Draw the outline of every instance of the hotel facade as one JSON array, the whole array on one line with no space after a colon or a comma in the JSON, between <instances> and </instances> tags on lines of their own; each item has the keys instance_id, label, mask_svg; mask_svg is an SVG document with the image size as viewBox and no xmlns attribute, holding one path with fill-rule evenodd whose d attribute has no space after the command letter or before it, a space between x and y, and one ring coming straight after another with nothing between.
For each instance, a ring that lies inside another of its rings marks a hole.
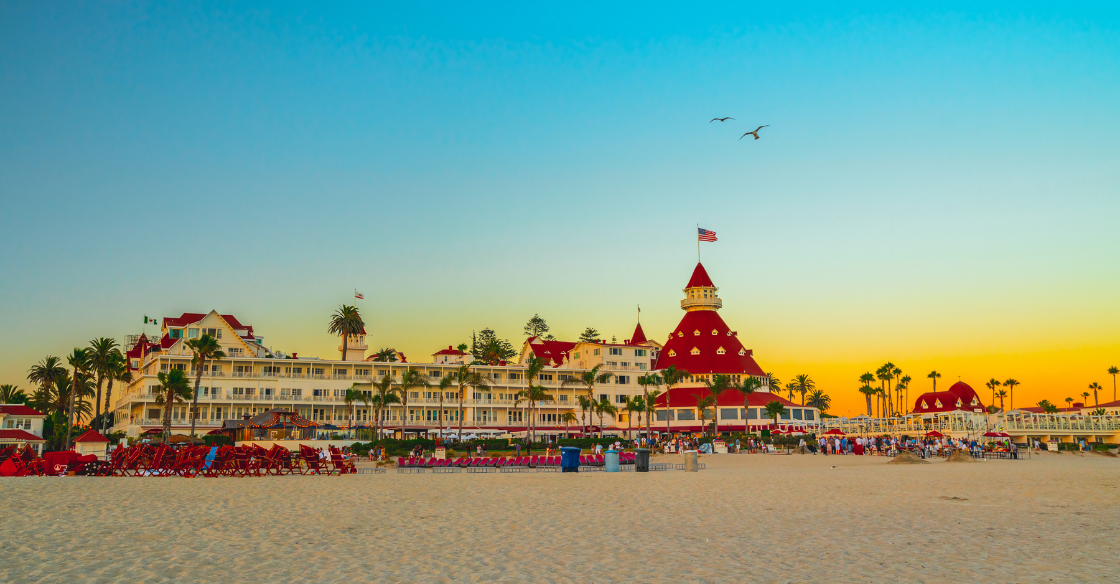
<instances>
[{"instance_id":1,"label":"hotel facade","mask_svg":"<svg viewBox=\"0 0 1120 584\"><path fill-rule=\"evenodd\" d=\"M698 264L681 303L686 315L664 345L646 338L640 323L626 342L566 342L530 337L524 341L516 362L474 363L471 368L487 379L487 387L467 387L462 409L464 434L499 434L524 432L529 424L527 408L516 396L527 388L526 363L531 355L545 360L546 366L533 383L543 387L552 399L537 403L533 413L537 435L561 435L581 432L585 423L609 434L623 435L640 421L623 410L627 400L644 392L637 379L671 364L693 373L660 399L652 431L694 432L701 431L694 395L706 391L704 380L723 373L738 381L751 374L764 383L746 410L741 398L732 405L730 391L719 399L720 428L741 431L746 424L768 424L759 408L776 399L788 407L781 424L814 425L821 419L816 409L799 406L768 392L766 375L715 311L723 304L702 266ZM421 373L432 386L410 389L406 408L397 403L382 410L379 426L393 435L420 433L431 435L455 433L459 428L458 386L440 392L439 381L474 358L451 347L434 352L429 362L381 362L366 357L365 333L347 339L346 360L330 360L271 351L254 328L233 316L212 311L163 318L157 335L135 335L126 339L127 356L134 378L113 402L114 428L134 437L162 426L163 407L156 404L160 384L157 374L180 368L193 380L197 374L187 342L208 333L218 341L226 358L205 363L199 390L196 431L201 434L224 427L227 420L239 420L273 409L291 411L320 425L322 436L348 431L351 414L344 397L348 388L372 392L372 385L388 376L397 381L409 367ZM595 416L579 408L578 396L587 395L587 388L564 383L595 366L612 375L609 382L594 386L595 400L608 400L619 409L618 415ZM192 404L183 402L172 407L172 432L189 434ZM359 402L353 406L353 426L366 429L374 425L375 410ZM562 415L572 412L578 421L564 425Z\"/></svg>"}]
</instances>

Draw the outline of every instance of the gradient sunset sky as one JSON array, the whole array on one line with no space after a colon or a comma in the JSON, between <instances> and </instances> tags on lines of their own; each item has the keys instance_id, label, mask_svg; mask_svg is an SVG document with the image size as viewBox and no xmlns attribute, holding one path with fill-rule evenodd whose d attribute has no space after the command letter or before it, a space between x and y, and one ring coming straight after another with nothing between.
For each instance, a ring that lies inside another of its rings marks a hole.
<instances>
[{"instance_id":1,"label":"gradient sunset sky","mask_svg":"<svg viewBox=\"0 0 1120 584\"><path fill-rule=\"evenodd\" d=\"M29 389L25 371L46 354L62 355L94 338L141 332L142 318L216 309L250 323L275 350L333 358L338 341L326 333L328 315L359 289L373 347L394 346L416 361L487 326L519 344L523 323L537 312L566 340L590 326L623 340L632 332L638 303L646 334L662 341L681 317L681 290L696 263L696 224L718 232L719 242L703 244L703 261L724 299L722 315L764 367L784 379L806 372L834 399L833 414L861 412L858 376L890 359L913 377L911 397L928 388L927 372L939 370L944 384L962 378L989 400L985 380L1017 378L1016 405L1075 397L1096 380L1113 399L1108 367L1120 359L1120 4L940 3L936 12L895 2L840 9L827 2L791 10L768 5L408 3L404 9L378 4L2 2L0 19L0 381ZM763 123L762 140L736 138Z\"/></svg>"}]
</instances>

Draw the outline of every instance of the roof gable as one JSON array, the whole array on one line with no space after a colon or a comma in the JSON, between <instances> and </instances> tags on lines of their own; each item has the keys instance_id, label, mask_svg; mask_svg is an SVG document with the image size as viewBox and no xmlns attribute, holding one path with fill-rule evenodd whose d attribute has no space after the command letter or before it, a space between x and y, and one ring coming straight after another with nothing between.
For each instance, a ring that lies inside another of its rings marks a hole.
<instances>
[{"instance_id":1,"label":"roof gable","mask_svg":"<svg viewBox=\"0 0 1120 584\"><path fill-rule=\"evenodd\" d=\"M686 288L701 287L715 287L705 269L701 263L698 263L686 287Z\"/></svg>"}]
</instances>

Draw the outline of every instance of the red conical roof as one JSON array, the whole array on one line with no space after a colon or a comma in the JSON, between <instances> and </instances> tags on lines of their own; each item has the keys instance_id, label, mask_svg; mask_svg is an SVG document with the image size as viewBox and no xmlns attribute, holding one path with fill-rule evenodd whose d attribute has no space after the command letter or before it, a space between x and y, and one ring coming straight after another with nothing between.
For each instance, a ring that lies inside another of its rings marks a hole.
<instances>
[{"instance_id":1,"label":"red conical roof","mask_svg":"<svg viewBox=\"0 0 1120 584\"><path fill-rule=\"evenodd\" d=\"M647 339L641 326L639 322L628 344L635 345L647 342Z\"/></svg>"},{"instance_id":2,"label":"red conical roof","mask_svg":"<svg viewBox=\"0 0 1120 584\"><path fill-rule=\"evenodd\" d=\"M701 287L715 287L702 264L703 263L698 263L686 287L686 288Z\"/></svg>"},{"instance_id":3,"label":"red conical roof","mask_svg":"<svg viewBox=\"0 0 1120 584\"><path fill-rule=\"evenodd\" d=\"M663 370L673 365L692 374L747 374L761 377L766 374L753 358L752 351L745 348L716 311L693 311L686 313L661 350L655 366L655 370Z\"/></svg>"}]
</instances>

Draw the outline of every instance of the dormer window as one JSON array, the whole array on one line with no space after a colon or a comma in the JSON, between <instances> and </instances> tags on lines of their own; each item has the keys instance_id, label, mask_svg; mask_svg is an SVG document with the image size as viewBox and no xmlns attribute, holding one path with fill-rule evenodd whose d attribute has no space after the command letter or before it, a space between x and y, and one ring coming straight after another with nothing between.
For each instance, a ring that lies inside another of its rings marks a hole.
<instances>
[{"instance_id":1,"label":"dormer window","mask_svg":"<svg viewBox=\"0 0 1120 584\"><path fill-rule=\"evenodd\" d=\"M962 402L961 399L957 398L955 406L960 407L962 406Z\"/></svg>"},{"instance_id":2,"label":"dormer window","mask_svg":"<svg viewBox=\"0 0 1120 584\"><path fill-rule=\"evenodd\" d=\"M741 356L745 356L746 354L745 349L740 349L739 353L737 353Z\"/></svg>"},{"instance_id":3,"label":"dormer window","mask_svg":"<svg viewBox=\"0 0 1120 584\"><path fill-rule=\"evenodd\" d=\"M717 354L720 355L724 355L726 352L724 348L723 347L719 347L717 350Z\"/></svg>"},{"instance_id":4,"label":"dormer window","mask_svg":"<svg viewBox=\"0 0 1120 584\"><path fill-rule=\"evenodd\" d=\"M676 355L675 351L674 350L670 350L668 354L669 354L670 357L675 357Z\"/></svg>"},{"instance_id":5,"label":"dormer window","mask_svg":"<svg viewBox=\"0 0 1120 584\"><path fill-rule=\"evenodd\" d=\"M729 337L733 336L731 331L730 330L725 334Z\"/></svg>"},{"instance_id":6,"label":"dormer window","mask_svg":"<svg viewBox=\"0 0 1120 584\"><path fill-rule=\"evenodd\" d=\"M700 354L700 350L698 348L694 347L693 347L691 351L690 350L691 355L696 355Z\"/></svg>"},{"instance_id":7,"label":"dormer window","mask_svg":"<svg viewBox=\"0 0 1120 584\"><path fill-rule=\"evenodd\" d=\"M936 399L935 402L935 407L939 408L943 407L941 401L940 403L940 399Z\"/></svg>"},{"instance_id":8,"label":"dormer window","mask_svg":"<svg viewBox=\"0 0 1120 584\"><path fill-rule=\"evenodd\" d=\"M712 330L712 335L718 335L718 331L715 329Z\"/></svg>"},{"instance_id":9,"label":"dormer window","mask_svg":"<svg viewBox=\"0 0 1120 584\"><path fill-rule=\"evenodd\" d=\"M694 336L699 336L701 334L699 330L695 330L694 332Z\"/></svg>"},{"instance_id":10,"label":"dormer window","mask_svg":"<svg viewBox=\"0 0 1120 584\"><path fill-rule=\"evenodd\" d=\"M971 406L975 406L979 405L978 399L974 396L970 403Z\"/></svg>"},{"instance_id":11,"label":"dormer window","mask_svg":"<svg viewBox=\"0 0 1120 584\"><path fill-rule=\"evenodd\" d=\"M684 338L683 337L683 331L679 332L678 333L678 337Z\"/></svg>"}]
</instances>

